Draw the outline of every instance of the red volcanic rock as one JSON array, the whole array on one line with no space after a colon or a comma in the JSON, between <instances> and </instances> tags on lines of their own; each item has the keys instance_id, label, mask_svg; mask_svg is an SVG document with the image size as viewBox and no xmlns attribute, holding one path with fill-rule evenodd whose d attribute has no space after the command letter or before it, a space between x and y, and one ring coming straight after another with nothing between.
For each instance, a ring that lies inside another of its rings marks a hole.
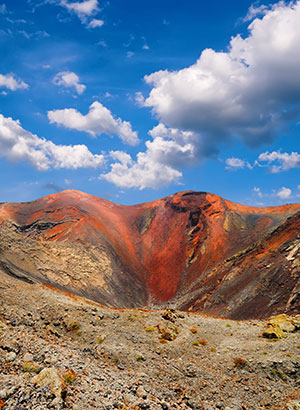
<instances>
[{"instance_id":1,"label":"red volcanic rock","mask_svg":"<svg viewBox=\"0 0 300 410\"><path fill-rule=\"evenodd\" d=\"M214 195L202 192L182 192L148 203L132 206L123 206L77 191L69 190L27 203L15 204L1 204L0 209L1 234L10 238L0 249L2 257L2 267L9 273L34 281L38 281L91 298L105 304L119 307L160 305L167 302L182 309L216 314L222 316L242 318L251 317L261 317L277 311L293 312L299 308L299 301L295 295L299 281L298 242L300 204L263 208L254 208L233 203ZM18 244L17 252L13 244Z\"/></svg>"}]
</instances>

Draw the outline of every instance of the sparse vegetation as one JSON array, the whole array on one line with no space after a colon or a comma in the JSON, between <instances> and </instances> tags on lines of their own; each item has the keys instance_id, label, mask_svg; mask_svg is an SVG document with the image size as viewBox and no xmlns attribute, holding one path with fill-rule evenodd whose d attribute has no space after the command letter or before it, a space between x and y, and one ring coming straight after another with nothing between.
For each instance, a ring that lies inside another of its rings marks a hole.
<instances>
[{"instance_id":1,"label":"sparse vegetation","mask_svg":"<svg viewBox=\"0 0 300 410\"><path fill-rule=\"evenodd\" d=\"M147 359L143 358L145 357L139 354L136 355L136 360L139 362L147 361L145 360Z\"/></svg>"},{"instance_id":2,"label":"sparse vegetation","mask_svg":"<svg viewBox=\"0 0 300 410\"><path fill-rule=\"evenodd\" d=\"M228 323L227 322L226 327L231 328L231 324Z\"/></svg>"},{"instance_id":3,"label":"sparse vegetation","mask_svg":"<svg viewBox=\"0 0 300 410\"><path fill-rule=\"evenodd\" d=\"M104 342L105 338L104 336L100 336L97 340L98 344L102 344Z\"/></svg>"},{"instance_id":4,"label":"sparse vegetation","mask_svg":"<svg viewBox=\"0 0 300 410\"><path fill-rule=\"evenodd\" d=\"M154 332L155 328L153 326L149 326L145 328L145 331L149 333L150 333Z\"/></svg>"},{"instance_id":5,"label":"sparse vegetation","mask_svg":"<svg viewBox=\"0 0 300 410\"><path fill-rule=\"evenodd\" d=\"M0 399L0 409L4 408L5 404L5 400L4 399Z\"/></svg>"},{"instance_id":6,"label":"sparse vegetation","mask_svg":"<svg viewBox=\"0 0 300 410\"><path fill-rule=\"evenodd\" d=\"M281 371L277 370L276 373L282 380L286 380L286 377Z\"/></svg>"},{"instance_id":7,"label":"sparse vegetation","mask_svg":"<svg viewBox=\"0 0 300 410\"><path fill-rule=\"evenodd\" d=\"M195 341L191 344L195 346L201 346L199 345L205 346L207 345L207 341L205 340L199 340Z\"/></svg>"},{"instance_id":8,"label":"sparse vegetation","mask_svg":"<svg viewBox=\"0 0 300 410\"><path fill-rule=\"evenodd\" d=\"M64 373L63 377L66 384L72 384L74 383L76 379L76 375L73 370L68 370Z\"/></svg>"},{"instance_id":9,"label":"sparse vegetation","mask_svg":"<svg viewBox=\"0 0 300 410\"><path fill-rule=\"evenodd\" d=\"M276 375L281 379L285 381L286 380L286 376L279 370L272 369L271 372L270 370L271 375L276 376Z\"/></svg>"},{"instance_id":10,"label":"sparse vegetation","mask_svg":"<svg viewBox=\"0 0 300 410\"><path fill-rule=\"evenodd\" d=\"M190 328L190 332L193 334L196 334L198 330L195 328Z\"/></svg>"},{"instance_id":11,"label":"sparse vegetation","mask_svg":"<svg viewBox=\"0 0 300 410\"><path fill-rule=\"evenodd\" d=\"M25 361L22 366L23 371L26 372L34 372L34 373L38 372L39 368L39 366L34 364L32 361Z\"/></svg>"},{"instance_id":12,"label":"sparse vegetation","mask_svg":"<svg viewBox=\"0 0 300 410\"><path fill-rule=\"evenodd\" d=\"M69 329L73 331L75 330L79 330L80 328L80 326L78 322L73 322L69 325Z\"/></svg>"}]
</instances>

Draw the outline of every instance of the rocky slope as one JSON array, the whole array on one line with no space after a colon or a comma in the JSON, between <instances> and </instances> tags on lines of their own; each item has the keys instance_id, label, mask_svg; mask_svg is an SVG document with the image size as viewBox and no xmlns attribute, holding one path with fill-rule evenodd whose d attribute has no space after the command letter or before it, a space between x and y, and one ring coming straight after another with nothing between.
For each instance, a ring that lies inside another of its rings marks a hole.
<instances>
[{"instance_id":1,"label":"rocky slope","mask_svg":"<svg viewBox=\"0 0 300 410\"><path fill-rule=\"evenodd\" d=\"M12 277L0 269L0 408L7 410L60 410L64 409L83 410L143 410L191 410L296 410L300 408L299 378L300 374L299 352L300 346L300 318L278 317L274 329L279 335L278 340L261 337L269 329L264 322L257 320L239 322L179 311L150 311L131 309L111 309L77 296L67 294L40 284L29 284Z\"/></svg>"},{"instance_id":2,"label":"rocky slope","mask_svg":"<svg viewBox=\"0 0 300 410\"><path fill-rule=\"evenodd\" d=\"M189 311L200 311L224 317L240 319L266 317L271 314L283 312L292 313L299 311L300 239L300 204L267 208L253 208L233 203L214 195L201 192L182 192L153 202L132 206L123 206L77 191L69 190L28 203L0 205L0 265L6 273L32 283L40 282L114 307L142 307L151 308L167 305Z\"/></svg>"}]
</instances>

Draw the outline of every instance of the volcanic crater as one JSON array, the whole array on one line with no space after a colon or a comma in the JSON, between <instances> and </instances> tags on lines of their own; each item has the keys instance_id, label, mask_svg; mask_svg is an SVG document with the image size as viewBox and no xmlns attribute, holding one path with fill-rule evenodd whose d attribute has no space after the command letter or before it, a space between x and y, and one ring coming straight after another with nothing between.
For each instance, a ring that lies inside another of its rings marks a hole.
<instances>
[{"instance_id":1,"label":"volcanic crater","mask_svg":"<svg viewBox=\"0 0 300 410\"><path fill-rule=\"evenodd\" d=\"M82 296L110 307L154 309L168 307L194 312L199 312L234 319L264 318L277 313L294 313L300 310L300 203L274 207L250 207L234 203L212 194L202 192L184 191L152 202L131 206L120 205L79 191L68 190L26 203L4 203L0 205L0 263L3 270L10 275L31 283L41 283L73 294Z\"/></svg>"}]
</instances>

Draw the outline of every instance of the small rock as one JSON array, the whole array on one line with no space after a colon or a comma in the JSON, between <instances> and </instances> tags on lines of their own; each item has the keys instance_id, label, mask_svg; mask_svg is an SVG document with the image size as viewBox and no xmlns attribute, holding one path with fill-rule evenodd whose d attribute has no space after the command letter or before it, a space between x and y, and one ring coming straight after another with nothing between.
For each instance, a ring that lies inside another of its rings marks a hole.
<instances>
[{"instance_id":1,"label":"small rock","mask_svg":"<svg viewBox=\"0 0 300 410\"><path fill-rule=\"evenodd\" d=\"M34 360L33 355L29 353L25 353L24 357L23 358L24 361L29 362L33 362Z\"/></svg>"},{"instance_id":2,"label":"small rock","mask_svg":"<svg viewBox=\"0 0 300 410\"><path fill-rule=\"evenodd\" d=\"M45 368L36 376L32 378L32 383L37 385L41 387L42 388L49 388L50 392L54 394L56 398L61 399L65 386L63 379L59 375L57 370L53 368Z\"/></svg>"},{"instance_id":3,"label":"small rock","mask_svg":"<svg viewBox=\"0 0 300 410\"><path fill-rule=\"evenodd\" d=\"M147 398L147 394L144 388L142 387L144 386L139 386L136 391L136 395L141 398L145 399Z\"/></svg>"},{"instance_id":4,"label":"small rock","mask_svg":"<svg viewBox=\"0 0 300 410\"><path fill-rule=\"evenodd\" d=\"M16 359L16 355L17 356L15 352L8 352L6 355L6 362L12 362Z\"/></svg>"}]
</instances>

